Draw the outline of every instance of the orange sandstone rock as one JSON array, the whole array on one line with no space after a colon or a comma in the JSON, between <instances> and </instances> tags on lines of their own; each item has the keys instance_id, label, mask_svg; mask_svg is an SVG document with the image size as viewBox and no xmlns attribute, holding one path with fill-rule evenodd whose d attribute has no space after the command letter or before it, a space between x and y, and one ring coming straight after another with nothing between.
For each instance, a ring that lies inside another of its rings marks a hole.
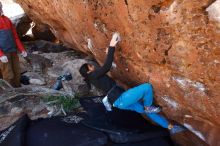
<instances>
[{"instance_id":1,"label":"orange sandstone rock","mask_svg":"<svg viewBox=\"0 0 220 146\"><path fill-rule=\"evenodd\" d=\"M67 45L80 50L95 57L102 64L105 58L105 49L108 44L113 32L118 31L122 37L122 41L116 50L115 59L116 68L113 69L111 73L114 78L129 86L133 86L148 81L153 84L155 92L155 98L158 104L162 106L165 114L168 118L179 122L184 125L200 139L211 146L220 146L220 33L219 20L212 17L213 11L219 12L220 8L210 11L210 7L213 1L207 0L16 0L24 9L27 14L34 20L49 25L52 29L57 38Z\"/></svg>"}]
</instances>

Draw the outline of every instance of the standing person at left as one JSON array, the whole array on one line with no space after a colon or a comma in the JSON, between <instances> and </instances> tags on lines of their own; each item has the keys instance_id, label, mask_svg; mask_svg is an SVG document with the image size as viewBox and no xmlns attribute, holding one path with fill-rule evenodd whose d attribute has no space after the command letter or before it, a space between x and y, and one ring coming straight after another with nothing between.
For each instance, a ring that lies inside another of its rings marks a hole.
<instances>
[{"instance_id":1,"label":"standing person at left","mask_svg":"<svg viewBox=\"0 0 220 146\"><path fill-rule=\"evenodd\" d=\"M2 4L0 1L0 71L2 78L8 82L14 87L20 87L20 73L19 58L17 54L20 53L22 57L26 57L27 55L27 51L26 53L25 49L20 41L15 28L9 18L3 15Z\"/></svg>"}]
</instances>

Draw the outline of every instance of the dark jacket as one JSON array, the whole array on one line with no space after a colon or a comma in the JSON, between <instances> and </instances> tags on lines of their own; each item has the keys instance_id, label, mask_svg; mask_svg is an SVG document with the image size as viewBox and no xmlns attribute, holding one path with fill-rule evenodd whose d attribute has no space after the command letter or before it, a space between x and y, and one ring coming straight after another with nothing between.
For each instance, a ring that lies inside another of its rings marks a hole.
<instances>
[{"instance_id":1,"label":"dark jacket","mask_svg":"<svg viewBox=\"0 0 220 146\"><path fill-rule=\"evenodd\" d=\"M113 104L116 99L117 101L117 99L124 91L125 90L118 86L117 86L115 81L107 75L107 73L111 68L113 61L114 57L115 47L109 47L107 57L103 66L98 68L92 72L88 74L88 76L87 78L90 84L92 84L99 89L100 89L105 92L108 96L110 103Z\"/></svg>"},{"instance_id":2,"label":"dark jacket","mask_svg":"<svg viewBox=\"0 0 220 146\"><path fill-rule=\"evenodd\" d=\"M25 50L17 35L16 30L13 25L9 18L8 18L5 16L0 16L0 57L4 55L4 53L10 53L17 52L17 49L20 52L25 51Z\"/></svg>"}]
</instances>

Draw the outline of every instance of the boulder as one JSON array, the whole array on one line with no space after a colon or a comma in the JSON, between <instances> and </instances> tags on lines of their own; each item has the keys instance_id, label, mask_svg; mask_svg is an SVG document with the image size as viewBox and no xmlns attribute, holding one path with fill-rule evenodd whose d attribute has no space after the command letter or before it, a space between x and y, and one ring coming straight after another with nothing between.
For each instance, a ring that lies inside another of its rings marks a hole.
<instances>
[{"instance_id":1,"label":"boulder","mask_svg":"<svg viewBox=\"0 0 220 146\"><path fill-rule=\"evenodd\" d=\"M106 57L104 51L110 40L113 32L119 31L123 39L116 50L115 59L116 68L111 72L113 77L128 86L132 87L149 80L153 85L155 92L155 99L159 105L163 107L163 111L168 118L177 121L189 129L203 141L209 145L216 146L220 145L219 137L220 133L220 107L220 84L219 71L220 61L219 44L220 33L217 20L213 21L210 16L206 11L207 8L217 1L203 0L199 1L185 0L184 1L178 0L126 0L104 1L99 0L67 1L33 0L16 0L24 9L33 20L49 25L57 38L63 42L64 44L94 56L101 65ZM189 134L188 139L191 139Z\"/></svg>"},{"instance_id":2,"label":"boulder","mask_svg":"<svg viewBox=\"0 0 220 146\"><path fill-rule=\"evenodd\" d=\"M49 26L44 24L39 23L35 23L34 27L32 29L32 33L35 39L38 40L42 40L54 42L56 39L56 38L52 32L51 31Z\"/></svg>"},{"instance_id":3,"label":"boulder","mask_svg":"<svg viewBox=\"0 0 220 146\"><path fill-rule=\"evenodd\" d=\"M79 96L83 96L88 95L88 94L92 96L93 95L103 95L103 93L97 89L96 89L93 85L91 91L84 80L84 79L79 72L80 67L85 63L92 62L84 59L76 59L71 61L66 62L62 65L63 71L62 71L63 73L67 72L71 73L73 78L72 80L68 82L64 82L64 88L67 87L65 88L69 87L69 89L71 89Z\"/></svg>"},{"instance_id":4,"label":"boulder","mask_svg":"<svg viewBox=\"0 0 220 146\"><path fill-rule=\"evenodd\" d=\"M53 43L48 41L42 40L34 40L36 41L32 41L26 42L24 43L26 47L27 47L29 52L31 53L35 51L41 52L44 53L57 53L66 51L70 50L70 49L66 47L62 44L58 43Z\"/></svg>"},{"instance_id":5,"label":"boulder","mask_svg":"<svg viewBox=\"0 0 220 146\"><path fill-rule=\"evenodd\" d=\"M31 67L30 62L28 62L26 58L25 58L20 55L19 56L19 61L20 65L21 73L22 74L26 72L31 70Z\"/></svg>"},{"instance_id":6,"label":"boulder","mask_svg":"<svg viewBox=\"0 0 220 146\"><path fill-rule=\"evenodd\" d=\"M21 38L26 35L27 31L31 28L31 24L32 20L25 14L20 14L22 15L15 16L9 19L13 20L12 21L12 22L16 28L17 32L19 37Z\"/></svg>"},{"instance_id":7,"label":"boulder","mask_svg":"<svg viewBox=\"0 0 220 146\"><path fill-rule=\"evenodd\" d=\"M49 117L48 116L48 112L46 104L41 100L41 98L34 96L18 96L10 100L0 103L0 123L1 121L0 127L0 131L8 127L12 124L25 113L29 115L32 119L43 118Z\"/></svg>"},{"instance_id":8,"label":"boulder","mask_svg":"<svg viewBox=\"0 0 220 146\"><path fill-rule=\"evenodd\" d=\"M44 57L38 54L31 54L27 57L28 63L29 61L31 65L34 72L41 73L45 73L49 67L51 67L53 63L51 60Z\"/></svg>"},{"instance_id":9,"label":"boulder","mask_svg":"<svg viewBox=\"0 0 220 146\"><path fill-rule=\"evenodd\" d=\"M6 90L14 88L8 83L8 82L2 79L1 78L1 73L0 76L0 95L4 93L5 93Z\"/></svg>"},{"instance_id":10,"label":"boulder","mask_svg":"<svg viewBox=\"0 0 220 146\"><path fill-rule=\"evenodd\" d=\"M45 80L40 74L32 72L28 72L23 75L27 76L29 79L29 83L35 85L45 85L46 84Z\"/></svg>"}]
</instances>

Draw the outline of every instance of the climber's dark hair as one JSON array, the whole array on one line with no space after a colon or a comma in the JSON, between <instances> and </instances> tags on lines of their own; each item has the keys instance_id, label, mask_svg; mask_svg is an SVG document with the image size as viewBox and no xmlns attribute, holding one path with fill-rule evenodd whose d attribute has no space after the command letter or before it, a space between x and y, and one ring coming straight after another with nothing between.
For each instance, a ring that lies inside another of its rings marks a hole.
<instances>
[{"instance_id":1,"label":"climber's dark hair","mask_svg":"<svg viewBox=\"0 0 220 146\"><path fill-rule=\"evenodd\" d=\"M88 70L89 72L88 63L86 63L82 65L79 70L80 74L84 77L87 77L88 73L87 74Z\"/></svg>"},{"instance_id":2,"label":"climber's dark hair","mask_svg":"<svg viewBox=\"0 0 220 146\"><path fill-rule=\"evenodd\" d=\"M91 89L91 84L89 83L88 76L88 72L87 74L88 70L89 72L88 63L83 64L80 68L79 71L82 77L83 75L84 79L84 80L87 84L90 89Z\"/></svg>"}]
</instances>

